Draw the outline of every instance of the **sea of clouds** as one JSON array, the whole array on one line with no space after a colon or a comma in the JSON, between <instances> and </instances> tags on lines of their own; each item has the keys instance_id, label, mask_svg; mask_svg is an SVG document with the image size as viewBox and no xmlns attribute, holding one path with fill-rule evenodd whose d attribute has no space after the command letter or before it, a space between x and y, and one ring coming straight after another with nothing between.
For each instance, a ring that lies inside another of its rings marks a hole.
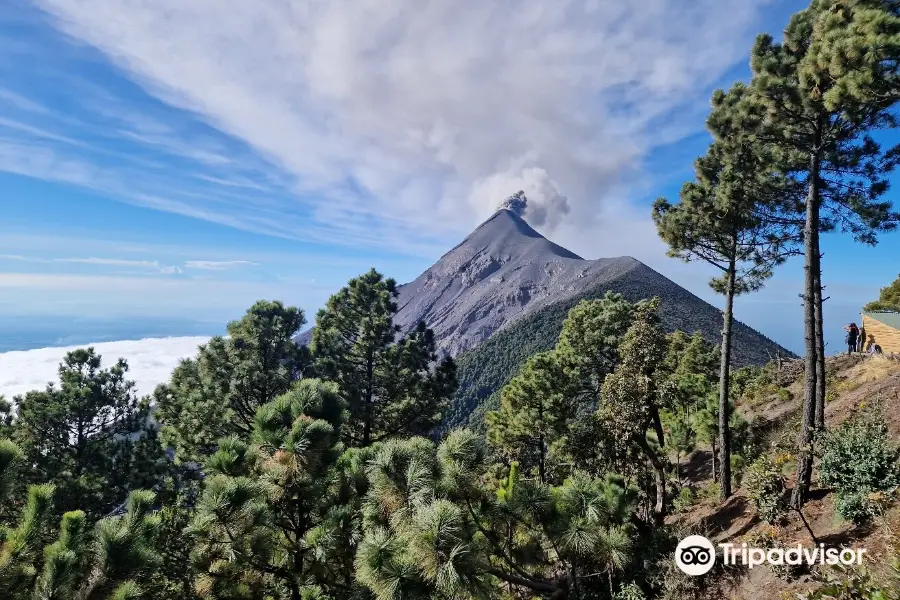
<instances>
[{"instance_id":1,"label":"sea of clouds","mask_svg":"<svg viewBox=\"0 0 900 600\"><path fill-rule=\"evenodd\" d=\"M119 358L125 358L129 366L128 378L135 381L138 394L143 395L150 394L158 384L167 381L172 371L182 359L196 355L198 346L207 342L209 337L169 337L90 344L103 358L103 366L110 366ZM47 348L0 353L0 394L9 398L32 390L43 389L49 381L58 382L58 367L67 352L86 345L79 346Z\"/></svg>"}]
</instances>

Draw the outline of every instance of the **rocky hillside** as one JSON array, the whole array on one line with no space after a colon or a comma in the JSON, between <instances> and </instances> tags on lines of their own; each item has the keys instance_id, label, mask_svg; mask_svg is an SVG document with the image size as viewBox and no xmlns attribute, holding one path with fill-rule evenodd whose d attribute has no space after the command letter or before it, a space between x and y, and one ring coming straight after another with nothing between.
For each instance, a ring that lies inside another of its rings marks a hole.
<instances>
[{"instance_id":1,"label":"rocky hillside","mask_svg":"<svg viewBox=\"0 0 900 600\"><path fill-rule=\"evenodd\" d=\"M888 498L885 514L861 525L850 524L837 515L835 490L819 484L818 460L813 475L813 489L802 513L809 530L796 512L791 511L774 527L761 519L746 488L738 484L731 499L724 503L717 501L715 484L710 480L711 456L708 448L701 448L683 461L684 487L692 490L696 501L677 510L668 520L678 531L703 533L715 543L727 542L757 546L763 543L785 547L800 543L807 547L815 545L809 534L810 528L819 541L831 547L867 548L866 569L878 579L894 577L898 572L891 567L900 556L900 505L895 494ZM827 429L832 430L859 409L873 404L881 405L892 444L900 438L900 413L895 408L900 400L900 361L879 356L842 355L828 358L826 368L830 380L825 414ZM782 468L789 488L794 486L796 438L800 417L803 367L801 361L786 361L781 369L774 371L766 384L743 396L738 403L738 411L762 434L758 444L760 450L787 459ZM801 598L811 589L818 587L822 578L839 575L836 569L821 566L793 570L765 565L754 569L738 568L727 577L710 577L692 592L692 598L731 598L738 600L761 598ZM885 598L877 595L858 596L849 592L827 598ZM741 480L741 469L736 472L736 482Z\"/></svg>"}]
</instances>

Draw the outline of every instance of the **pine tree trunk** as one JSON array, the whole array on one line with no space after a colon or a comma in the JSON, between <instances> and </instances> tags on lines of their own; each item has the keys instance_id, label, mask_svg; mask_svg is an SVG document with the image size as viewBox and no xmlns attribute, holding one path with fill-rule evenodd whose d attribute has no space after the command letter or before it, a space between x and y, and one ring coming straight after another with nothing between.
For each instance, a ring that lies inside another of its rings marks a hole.
<instances>
[{"instance_id":1,"label":"pine tree trunk","mask_svg":"<svg viewBox=\"0 0 900 600\"><path fill-rule=\"evenodd\" d=\"M539 452L539 475L541 484L546 482L545 462L546 456L546 452L543 428L544 404L543 406L544 399L539 399L538 414L538 425L540 429L540 432L538 436Z\"/></svg>"},{"instance_id":2,"label":"pine tree trunk","mask_svg":"<svg viewBox=\"0 0 900 600\"><path fill-rule=\"evenodd\" d=\"M638 443L651 465L654 473L656 492L655 506L653 510L654 514L654 522L657 526L661 526L664 522L665 516L665 506L666 484L665 463L660 457L658 453L653 450L646 441L639 441Z\"/></svg>"},{"instance_id":3,"label":"pine tree trunk","mask_svg":"<svg viewBox=\"0 0 900 600\"><path fill-rule=\"evenodd\" d=\"M666 481L664 465L657 457L653 463L655 475L656 493L656 500L654 510L654 521L657 526L663 526L666 513L665 509Z\"/></svg>"},{"instance_id":4,"label":"pine tree trunk","mask_svg":"<svg viewBox=\"0 0 900 600\"><path fill-rule=\"evenodd\" d=\"M805 502L811 483L813 458L811 453L815 423L817 373L818 369L818 347L816 341L816 328L815 291L819 227L819 156L815 152L811 160L804 232L805 256L804 315L805 337L805 372L801 427L798 437L798 462L796 474L796 483L791 496L791 507L799 509ZM814 148L819 145L817 132Z\"/></svg>"},{"instance_id":5,"label":"pine tree trunk","mask_svg":"<svg viewBox=\"0 0 900 600\"><path fill-rule=\"evenodd\" d=\"M825 408L826 384L825 357L823 322L823 300L821 274L821 254L819 246L819 236L815 236L814 300L816 347L817 351L816 390L816 404L814 424L817 430L823 430L825 426L824 414Z\"/></svg>"},{"instance_id":6,"label":"pine tree trunk","mask_svg":"<svg viewBox=\"0 0 900 600\"><path fill-rule=\"evenodd\" d=\"M538 442L539 446L539 477L542 484L546 482L545 461L545 453L546 455L544 438L543 434L540 434Z\"/></svg>"},{"instance_id":7,"label":"pine tree trunk","mask_svg":"<svg viewBox=\"0 0 900 600\"><path fill-rule=\"evenodd\" d=\"M719 401L718 430L719 461L718 470L718 477L720 485L720 496L723 501L731 496L731 467L730 463L731 441L729 422L730 363L733 320L733 308L735 288L736 267L735 260L730 260L726 293L726 303L723 315L722 343L721 347Z\"/></svg>"}]
</instances>

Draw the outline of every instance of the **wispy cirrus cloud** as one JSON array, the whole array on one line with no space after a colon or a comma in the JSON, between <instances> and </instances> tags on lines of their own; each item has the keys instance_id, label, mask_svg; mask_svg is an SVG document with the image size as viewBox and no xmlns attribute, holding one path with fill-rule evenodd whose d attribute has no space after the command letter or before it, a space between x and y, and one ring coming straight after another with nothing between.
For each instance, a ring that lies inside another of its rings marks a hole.
<instances>
[{"instance_id":1,"label":"wispy cirrus cloud","mask_svg":"<svg viewBox=\"0 0 900 600\"><path fill-rule=\"evenodd\" d=\"M164 274L178 274L182 272L181 268L176 265L168 265L160 264L159 261L133 260L109 258L100 258L96 257L80 258L55 258L52 262L96 265L147 269Z\"/></svg>"},{"instance_id":2,"label":"wispy cirrus cloud","mask_svg":"<svg viewBox=\"0 0 900 600\"><path fill-rule=\"evenodd\" d=\"M112 169L98 167L97 157L68 151L60 144L36 143L37 157L24 162L0 138L0 168L85 186L124 201L268 235L352 247L383 248L416 255L434 255L494 209L498 194L524 187L536 208L531 217L549 228L557 224L593 231L590 253L625 253L642 242L622 238L607 212L630 201L647 153L701 129L709 89L746 54L769 0L652 0L638 4L607 0L570 0L558 2L368 0L325 3L151 0L36 0L52 25L81 43L73 60L98 62L89 47L95 48L149 95L135 111L136 92L127 87L88 83L76 102L92 110L71 110L82 140L104 149L113 140L134 150ZM553 206L568 206L569 212L554 218ZM139 166L138 158L160 167Z\"/></svg>"},{"instance_id":3,"label":"wispy cirrus cloud","mask_svg":"<svg viewBox=\"0 0 900 600\"><path fill-rule=\"evenodd\" d=\"M181 267L177 265L163 264L155 260L138 260L115 258L87 257L62 257L50 258L34 256L28 256L17 254L0 254L0 261L10 261L30 263L53 264L72 264L91 265L105 267L119 267L142 270L144 272L154 272L167 275L183 273Z\"/></svg>"},{"instance_id":4,"label":"wispy cirrus cloud","mask_svg":"<svg viewBox=\"0 0 900 600\"><path fill-rule=\"evenodd\" d=\"M236 267L247 266L255 266L258 264L251 261L242 260L222 261L198 260L190 260L185 262L185 267L191 269L195 269L221 271Z\"/></svg>"}]
</instances>

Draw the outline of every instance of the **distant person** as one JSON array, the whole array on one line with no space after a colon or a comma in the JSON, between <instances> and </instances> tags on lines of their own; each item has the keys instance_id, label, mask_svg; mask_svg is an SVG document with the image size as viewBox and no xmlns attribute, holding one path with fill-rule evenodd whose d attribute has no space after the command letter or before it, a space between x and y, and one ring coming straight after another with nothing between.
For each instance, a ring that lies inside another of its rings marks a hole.
<instances>
[{"instance_id":1,"label":"distant person","mask_svg":"<svg viewBox=\"0 0 900 600\"><path fill-rule=\"evenodd\" d=\"M859 338L859 329L855 323L851 323L843 328L847 331L845 338L848 349L848 355L856 351L857 346L857 342Z\"/></svg>"},{"instance_id":2,"label":"distant person","mask_svg":"<svg viewBox=\"0 0 900 600\"><path fill-rule=\"evenodd\" d=\"M875 343L874 335L869 335L868 340L866 344L866 353L871 354L881 354L882 350L880 346Z\"/></svg>"},{"instance_id":3,"label":"distant person","mask_svg":"<svg viewBox=\"0 0 900 600\"><path fill-rule=\"evenodd\" d=\"M866 332L864 324L860 329L859 337L857 347L857 352L864 352L864 348L866 341Z\"/></svg>"}]
</instances>

